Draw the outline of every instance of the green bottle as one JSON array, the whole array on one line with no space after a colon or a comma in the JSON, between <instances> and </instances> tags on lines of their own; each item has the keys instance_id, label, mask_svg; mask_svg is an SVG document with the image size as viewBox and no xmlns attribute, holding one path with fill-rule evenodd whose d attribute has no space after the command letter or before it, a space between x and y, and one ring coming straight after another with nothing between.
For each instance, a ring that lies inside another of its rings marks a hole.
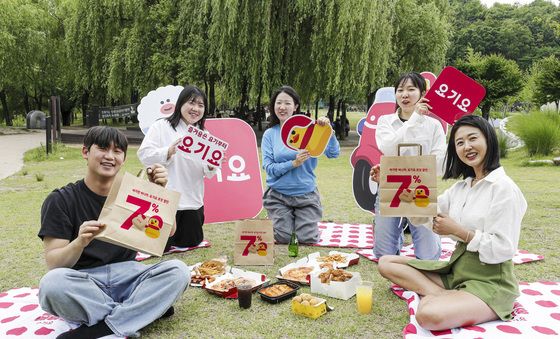
<instances>
[{"instance_id":1,"label":"green bottle","mask_svg":"<svg viewBox=\"0 0 560 339\"><path fill-rule=\"evenodd\" d=\"M291 257L297 257L298 255L298 240L295 231L292 233L290 242L288 246L288 255Z\"/></svg>"}]
</instances>

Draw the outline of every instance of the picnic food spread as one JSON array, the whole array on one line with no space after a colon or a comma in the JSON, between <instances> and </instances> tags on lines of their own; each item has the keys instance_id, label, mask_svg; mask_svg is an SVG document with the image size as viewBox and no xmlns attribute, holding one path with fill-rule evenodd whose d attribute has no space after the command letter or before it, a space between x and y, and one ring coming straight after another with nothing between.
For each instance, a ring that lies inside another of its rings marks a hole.
<instances>
[{"instance_id":1,"label":"picnic food spread","mask_svg":"<svg viewBox=\"0 0 560 339\"><path fill-rule=\"evenodd\" d=\"M215 276L221 275L225 273L225 263L219 260L213 259L204 262L200 265L193 268L193 273L191 277L191 283L200 284L206 281L209 283L215 281Z\"/></svg>"},{"instance_id":2,"label":"picnic food spread","mask_svg":"<svg viewBox=\"0 0 560 339\"><path fill-rule=\"evenodd\" d=\"M352 274L344 270L340 269L330 269L326 271L319 274L319 277L321 281L321 283L325 283L328 284L332 281L343 282L350 280L353 276Z\"/></svg>"},{"instance_id":3,"label":"picnic food spread","mask_svg":"<svg viewBox=\"0 0 560 339\"><path fill-rule=\"evenodd\" d=\"M256 280L240 277L240 278L230 279L226 279L219 282L211 286L212 289L215 290L224 292L228 291L233 288L242 285L256 286Z\"/></svg>"},{"instance_id":4,"label":"picnic food spread","mask_svg":"<svg viewBox=\"0 0 560 339\"><path fill-rule=\"evenodd\" d=\"M341 254L334 254L326 256L321 256L317 258L317 261L322 262L335 262L342 263L346 262L346 256L345 256Z\"/></svg>"},{"instance_id":5,"label":"picnic food spread","mask_svg":"<svg viewBox=\"0 0 560 339\"><path fill-rule=\"evenodd\" d=\"M313 271L313 267L296 267L298 268L293 268L289 269L282 274L282 277L287 279L299 281L306 281L306 278L308 274L312 271Z\"/></svg>"},{"instance_id":6,"label":"picnic food spread","mask_svg":"<svg viewBox=\"0 0 560 339\"><path fill-rule=\"evenodd\" d=\"M200 266L196 268L201 275L217 275L224 274L225 272L225 265L223 262L216 260L211 260L203 262Z\"/></svg>"}]
</instances>

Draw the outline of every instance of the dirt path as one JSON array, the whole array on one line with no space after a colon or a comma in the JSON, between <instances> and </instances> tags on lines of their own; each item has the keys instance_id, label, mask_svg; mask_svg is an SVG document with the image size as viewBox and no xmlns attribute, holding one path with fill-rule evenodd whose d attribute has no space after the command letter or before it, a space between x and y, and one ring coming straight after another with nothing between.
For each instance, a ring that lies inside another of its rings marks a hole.
<instances>
[{"instance_id":1,"label":"dirt path","mask_svg":"<svg viewBox=\"0 0 560 339\"><path fill-rule=\"evenodd\" d=\"M0 180L5 178L15 173L21 169L23 165L23 155L27 150L38 147L43 143L43 146L46 142L45 132L44 132L6 135L0 135Z\"/></svg>"}]
</instances>

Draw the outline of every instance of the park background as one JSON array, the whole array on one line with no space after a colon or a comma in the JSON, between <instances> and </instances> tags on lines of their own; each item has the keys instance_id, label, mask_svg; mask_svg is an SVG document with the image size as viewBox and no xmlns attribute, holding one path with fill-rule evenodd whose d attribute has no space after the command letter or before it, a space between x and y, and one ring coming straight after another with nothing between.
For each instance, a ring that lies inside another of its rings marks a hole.
<instances>
[{"instance_id":1,"label":"park background","mask_svg":"<svg viewBox=\"0 0 560 339\"><path fill-rule=\"evenodd\" d=\"M559 156L560 120L556 106L540 113L540 106L560 101L560 7L542 0L526 5L497 5L487 8L478 1L412 0L371 1L367 0L192 1L180 0L144 1L3 0L0 9L0 91L2 134L28 132L24 127L26 113L35 109L48 112L50 95L60 96L64 126L83 128L84 114L94 106L111 106L137 103L150 90L169 84L195 83L208 92L211 115L223 112L245 119L250 111L263 115L271 90L283 84L291 84L302 96L302 109L316 115L349 116L351 129L364 114L378 88L390 85L400 73L411 70L439 72L444 65L453 65L485 86L488 94L476 114L508 120L507 128L522 138L526 146L507 151L507 137L502 146L505 170L519 185L530 206L524 220L519 248L546 256L544 261L516 266L517 277L522 281L559 280L558 236L557 227L560 214L559 167L531 160L548 160ZM374 264L362 258L355 270L374 281L374 312L368 316L358 316L353 299L347 302L328 298L335 311L314 321L291 314L288 304L270 305L254 298L251 310L240 311L236 303L190 288L179 302L173 319L157 322L141 333L148 338L171 337L386 337L399 338L408 318L406 305L389 292L389 283L380 277ZM0 291L23 286L35 286L46 271L41 243L38 237L40 207L48 192L83 177L86 170L78 148L58 144L47 157L43 146L26 153L23 169L0 182L0 249ZM344 140L340 159L321 159L316 173L324 207L324 219L342 223L372 223L372 215L357 208L351 190L352 170L348 160L353 147L352 140ZM224 254L232 256L233 223L205 225L205 234L213 247L162 258L178 258L190 264ZM285 245L276 247L274 267L247 267L274 277L277 268L290 262ZM140 167L134 146L130 148L125 169L134 173ZM103 123L135 128L135 121L110 120ZM327 249L300 247L302 255ZM258 132L267 123L261 118L254 128ZM439 182L441 188L449 187L453 181Z\"/></svg>"}]
</instances>

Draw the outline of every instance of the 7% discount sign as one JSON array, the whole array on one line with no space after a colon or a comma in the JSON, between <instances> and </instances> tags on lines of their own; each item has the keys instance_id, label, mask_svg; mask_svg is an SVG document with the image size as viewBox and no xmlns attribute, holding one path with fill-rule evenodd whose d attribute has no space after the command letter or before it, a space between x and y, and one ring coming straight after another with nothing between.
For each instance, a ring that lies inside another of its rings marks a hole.
<instances>
[{"instance_id":1,"label":"7% discount sign","mask_svg":"<svg viewBox=\"0 0 560 339\"><path fill-rule=\"evenodd\" d=\"M417 155L415 156L382 156L380 166L380 212L382 216L435 216L437 213L437 190L436 167L436 155ZM400 146L411 146L411 144L399 145L399 155L400 153ZM413 144L415 147L420 145Z\"/></svg>"}]
</instances>

